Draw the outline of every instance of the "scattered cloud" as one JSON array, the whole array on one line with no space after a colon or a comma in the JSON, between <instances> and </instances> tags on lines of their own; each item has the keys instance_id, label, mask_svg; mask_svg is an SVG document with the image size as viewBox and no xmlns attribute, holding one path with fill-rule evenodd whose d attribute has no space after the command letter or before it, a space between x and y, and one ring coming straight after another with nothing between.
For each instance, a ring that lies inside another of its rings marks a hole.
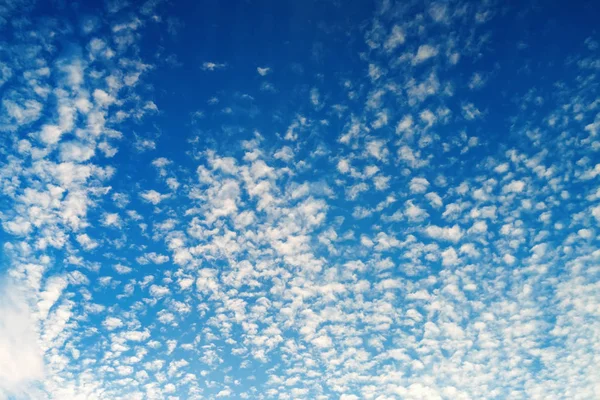
<instances>
[{"instance_id":1,"label":"scattered cloud","mask_svg":"<svg viewBox=\"0 0 600 400\"><path fill-rule=\"evenodd\" d=\"M359 15L341 6L325 25L307 14L321 28L317 43L301 30L278 30L265 45L247 24L216 16L191 39L198 13L158 0L143 3L112 1L85 9L93 18L65 7L59 14L28 1L13 1L0 8L0 32L5 39L0 57L0 219L4 276L0 280L0 399L340 399L597 398L600 289L598 238L600 215L597 69L599 46L588 23L581 20L577 31L547 32L543 42L528 29L553 16L545 9L532 14L519 4L507 12L492 2L431 2L422 8L388 1L377 2L370 15ZM200 56L200 69L182 50L191 42ZM499 40L502 26L514 26L515 42ZM253 21L241 8L237 21Z\"/></svg>"}]
</instances>

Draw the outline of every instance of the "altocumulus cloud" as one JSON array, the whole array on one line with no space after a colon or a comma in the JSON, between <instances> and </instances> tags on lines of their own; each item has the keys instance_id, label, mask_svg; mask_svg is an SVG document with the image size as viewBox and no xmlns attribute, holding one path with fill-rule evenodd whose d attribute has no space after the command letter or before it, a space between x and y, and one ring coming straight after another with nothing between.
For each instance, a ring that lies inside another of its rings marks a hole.
<instances>
[{"instance_id":1,"label":"altocumulus cloud","mask_svg":"<svg viewBox=\"0 0 600 400\"><path fill-rule=\"evenodd\" d=\"M334 399L599 399L600 287L600 204L598 44L593 17L600 11L596 2L499 5L492 2L314 2L301 11L296 7L239 4L226 11L206 2L123 1L69 2L50 8L40 2L12 0L0 5L0 219L2 246L0 289L0 399Z\"/></svg>"}]
</instances>

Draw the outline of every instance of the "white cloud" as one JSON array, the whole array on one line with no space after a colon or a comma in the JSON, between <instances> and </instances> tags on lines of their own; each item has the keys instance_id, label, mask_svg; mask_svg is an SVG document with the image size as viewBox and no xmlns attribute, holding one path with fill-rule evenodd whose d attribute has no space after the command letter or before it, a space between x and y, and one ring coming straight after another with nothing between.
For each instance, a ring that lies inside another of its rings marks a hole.
<instances>
[{"instance_id":1,"label":"white cloud","mask_svg":"<svg viewBox=\"0 0 600 400\"><path fill-rule=\"evenodd\" d=\"M524 190L526 185L524 181L520 180L514 180L504 186L502 190L505 193L520 193Z\"/></svg>"},{"instance_id":2,"label":"white cloud","mask_svg":"<svg viewBox=\"0 0 600 400\"><path fill-rule=\"evenodd\" d=\"M417 205L414 204L414 202L409 200L405 204L405 209L404 213L410 220L415 222L422 221L430 215L426 211Z\"/></svg>"},{"instance_id":3,"label":"white cloud","mask_svg":"<svg viewBox=\"0 0 600 400\"><path fill-rule=\"evenodd\" d=\"M45 376L44 354L39 344L35 320L28 305L26 294L5 278L1 278L0 285L0 338L0 397L13 398L25 398L31 396L39 396L32 389L36 383L42 381Z\"/></svg>"},{"instance_id":4,"label":"white cloud","mask_svg":"<svg viewBox=\"0 0 600 400\"><path fill-rule=\"evenodd\" d=\"M38 135L40 141L47 145L52 145L58 143L60 139L63 134L63 132L59 126L53 125L44 125Z\"/></svg>"},{"instance_id":5,"label":"white cloud","mask_svg":"<svg viewBox=\"0 0 600 400\"><path fill-rule=\"evenodd\" d=\"M85 249L87 250L91 250L97 247L98 247L99 244L88 236L87 234L78 234L76 238L77 242Z\"/></svg>"},{"instance_id":6,"label":"white cloud","mask_svg":"<svg viewBox=\"0 0 600 400\"><path fill-rule=\"evenodd\" d=\"M108 317L103 321L102 325L108 330L111 331L121 327L125 325L124 324L122 320L116 317Z\"/></svg>"},{"instance_id":7,"label":"white cloud","mask_svg":"<svg viewBox=\"0 0 600 400\"><path fill-rule=\"evenodd\" d=\"M396 133L398 134L403 133L410 132L414 122L412 116L406 114L398 124L396 128Z\"/></svg>"},{"instance_id":8,"label":"white cloud","mask_svg":"<svg viewBox=\"0 0 600 400\"><path fill-rule=\"evenodd\" d=\"M117 264L113 266L113 269L119 274L127 274L131 272L132 270L133 269L129 267L121 264Z\"/></svg>"},{"instance_id":9,"label":"white cloud","mask_svg":"<svg viewBox=\"0 0 600 400\"><path fill-rule=\"evenodd\" d=\"M0 290L0 398L120 398L143 399L219 397L302 399L483 398L507 394L519 398L596 398L593 339L598 336L598 252L594 247L600 219L596 150L600 149L594 87L595 62L592 39L565 52L567 77L556 90L544 90L535 74L517 91L509 78L503 81L512 98L501 108L507 134L492 137L502 152L490 147L489 129L499 114L488 91L497 75L483 63L497 46L495 27L513 19L490 2L466 6L434 1L420 10L381 2L359 31L344 34L349 43L363 43L369 51L344 55L344 63L358 71L350 77L322 71L327 40L311 46L314 63L284 67L289 74L275 92L268 67L254 69L260 60L248 60L250 79L226 79L218 71L233 64L205 62L204 88L210 91L195 104L179 100L181 133L163 124L170 119L170 100L193 98L195 83L166 88L164 73L186 74L167 60L174 54L168 39L156 49L146 48L147 28L166 39L187 22L187 15L174 16L167 4L152 0L140 8L110 2L79 26L67 16L56 17L62 29L51 29L26 9L18 11L29 23L8 25L7 58L0 63L2 150L0 220L4 231L3 254L8 273L25 293L21 304ZM1 10L0 21L14 21L13 13ZM454 66L459 60L473 70L465 73ZM525 384L511 386L514 376L523 377ZM46 393L28 392L38 386ZM580 132L575 141L567 132Z\"/></svg>"},{"instance_id":10,"label":"white cloud","mask_svg":"<svg viewBox=\"0 0 600 400\"><path fill-rule=\"evenodd\" d=\"M430 192L425 195L425 196L427 200L429 200L431 206L435 208L439 208L443 206L443 202L442 198L436 193L434 192Z\"/></svg>"},{"instance_id":11,"label":"white cloud","mask_svg":"<svg viewBox=\"0 0 600 400\"><path fill-rule=\"evenodd\" d=\"M154 205L158 205L160 203L165 199L169 197L169 195L167 194L162 194L154 190L149 190L140 193L140 197L144 200Z\"/></svg>"},{"instance_id":12,"label":"white cloud","mask_svg":"<svg viewBox=\"0 0 600 400\"><path fill-rule=\"evenodd\" d=\"M318 89L316 88L312 88L310 92L310 97L311 103L315 106L319 106L320 102L320 94Z\"/></svg>"},{"instance_id":13,"label":"white cloud","mask_svg":"<svg viewBox=\"0 0 600 400\"><path fill-rule=\"evenodd\" d=\"M439 53L437 48L427 44L419 46L419 47L412 61L413 65L416 65L436 56Z\"/></svg>"},{"instance_id":14,"label":"white cloud","mask_svg":"<svg viewBox=\"0 0 600 400\"><path fill-rule=\"evenodd\" d=\"M61 144L60 149L60 157L61 161L66 162L70 161L77 162L83 162L87 161L95 155L95 151L93 146L86 145L80 142L70 141Z\"/></svg>"},{"instance_id":15,"label":"white cloud","mask_svg":"<svg viewBox=\"0 0 600 400\"><path fill-rule=\"evenodd\" d=\"M291 161L294 157L294 153L292 149L291 148L287 146L283 146L283 147L276 152L275 151L274 158L287 162Z\"/></svg>"},{"instance_id":16,"label":"white cloud","mask_svg":"<svg viewBox=\"0 0 600 400\"><path fill-rule=\"evenodd\" d=\"M460 261L460 260L454 248L450 247L449 247L441 253L442 257L442 264L445 266L453 266L457 265Z\"/></svg>"},{"instance_id":17,"label":"white cloud","mask_svg":"<svg viewBox=\"0 0 600 400\"><path fill-rule=\"evenodd\" d=\"M402 28L397 25L394 25L390 34L385 42L384 47L387 51L392 51L405 42L405 34Z\"/></svg>"},{"instance_id":18,"label":"white cloud","mask_svg":"<svg viewBox=\"0 0 600 400\"><path fill-rule=\"evenodd\" d=\"M108 227L109 226L120 227L121 225L121 219L118 213L106 213L103 215L103 219L102 223L103 225Z\"/></svg>"},{"instance_id":19,"label":"white cloud","mask_svg":"<svg viewBox=\"0 0 600 400\"><path fill-rule=\"evenodd\" d=\"M93 93L93 97L95 102L101 107L107 107L114 103L117 100L112 96L111 96L103 90L99 89L95 89Z\"/></svg>"},{"instance_id":20,"label":"white cloud","mask_svg":"<svg viewBox=\"0 0 600 400\"><path fill-rule=\"evenodd\" d=\"M214 71L220 69L222 69L226 67L226 65L225 63L205 62L202 65L202 69L205 70L210 71Z\"/></svg>"},{"instance_id":21,"label":"white cloud","mask_svg":"<svg viewBox=\"0 0 600 400\"><path fill-rule=\"evenodd\" d=\"M41 320L45 320L50 310L56 303L67 286L68 282L64 277L60 276L53 276L47 279L44 290L39 296L39 300L37 304L38 308L39 316Z\"/></svg>"},{"instance_id":22,"label":"white cloud","mask_svg":"<svg viewBox=\"0 0 600 400\"><path fill-rule=\"evenodd\" d=\"M163 297L171 293L168 287L157 285L151 285L149 289L149 292L152 296L157 297Z\"/></svg>"},{"instance_id":23,"label":"white cloud","mask_svg":"<svg viewBox=\"0 0 600 400\"><path fill-rule=\"evenodd\" d=\"M333 344L331 338L325 335L321 335L311 341L315 346L321 349L331 348Z\"/></svg>"},{"instance_id":24,"label":"white cloud","mask_svg":"<svg viewBox=\"0 0 600 400\"><path fill-rule=\"evenodd\" d=\"M271 68L267 67L257 67L257 71L259 75L264 76L268 75L271 71Z\"/></svg>"},{"instance_id":25,"label":"white cloud","mask_svg":"<svg viewBox=\"0 0 600 400\"><path fill-rule=\"evenodd\" d=\"M449 227L441 227L433 225L425 227L425 231L428 236L432 238L450 241L457 243L463 237L463 232L460 226L456 225Z\"/></svg>"},{"instance_id":26,"label":"white cloud","mask_svg":"<svg viewBox=\"0 0 600 400\"><path fill-rule=\"evenodd\" d=\"M428 179L416 177L411 179L409 186L411 192L416 194L418 193L422 193L426 192L429 185Z\"/></svg>"}]
</instances>

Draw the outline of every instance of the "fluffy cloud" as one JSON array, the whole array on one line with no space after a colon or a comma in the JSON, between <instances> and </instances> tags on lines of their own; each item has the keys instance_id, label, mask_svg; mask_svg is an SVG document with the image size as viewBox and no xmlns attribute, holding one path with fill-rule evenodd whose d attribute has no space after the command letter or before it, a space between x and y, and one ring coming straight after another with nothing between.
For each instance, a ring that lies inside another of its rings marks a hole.
<instances>
[{"instance_id":1,"label":"fluffy cloud","mask_svg":"<svg viewBox=\"0 0 600 400\"><path fill-rule=\"evenodd\" d=\"M201 7L186 13L177 4L116 2L78 12L68 7L57 13L17 1L0 8L0 32L5 39L0 59L0 166L2 253L8 283L0 288L0 397L64 399L262 398L271 399L596 398L599 279L597 245L599 221L598 161L597 41L585 20L564 41L551 31L543 43L526 30L549 12L526 13L520 4L507 13L491 2L432 2L421 8L390 1L377 2L367 16L339 6L333 15L320 6L298 17L324 27L316 43L301 30L278 30L264 47L259 34ZM516 42L500 41L498 26L515 26ZM192 43L201 63L183 54L179 43ZM228 45L215 49L210 42L225 31ZM534 74L522 63L524 50L539 71ZM239 9L237 21L253 20L245 9ZM196 29L200 13L213 23ZM331 51L344 41L353 44L344 52ZM498 107L497 82L507 94ZM546 72L540 53L552 64L552 74ZM291 54L295 57L268 57L268 53Z\"/></svg>"},{"instance_id":2,"label":"fluffy cloud","mask_svg":"<svg viewBox=\"0 0 600 400\"><path fill-rule=\"evenodd\" d=\"M33 388L36 382L41 381L45 375L43 352L39 345L36 333L36 319L32 314L27 301L26 294L4 276L0 281L0 290L2 294L0 298L0 395L7 398L37 396Z\"/></svg>"}]
</instances>

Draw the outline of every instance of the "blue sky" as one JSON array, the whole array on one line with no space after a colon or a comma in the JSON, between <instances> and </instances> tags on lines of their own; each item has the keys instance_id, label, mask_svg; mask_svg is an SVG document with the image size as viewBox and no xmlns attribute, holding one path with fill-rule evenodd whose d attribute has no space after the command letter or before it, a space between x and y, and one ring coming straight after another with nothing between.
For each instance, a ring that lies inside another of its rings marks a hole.
<instances>
[{"instance_id":1,"label":"blue sky","mask_svg":"<svg viewBox=\"0 0 600 400\"><path fill-rule=\"evenodd\" d=\"M600 43L594 17L600 12L596 2L407 1L215 2L160 1L52 2L5 0L0 5L0 399L342 399L600 399L600 251L598 247L600 216L600 99L599 95Z\"/></svg>"}]
</instances>

